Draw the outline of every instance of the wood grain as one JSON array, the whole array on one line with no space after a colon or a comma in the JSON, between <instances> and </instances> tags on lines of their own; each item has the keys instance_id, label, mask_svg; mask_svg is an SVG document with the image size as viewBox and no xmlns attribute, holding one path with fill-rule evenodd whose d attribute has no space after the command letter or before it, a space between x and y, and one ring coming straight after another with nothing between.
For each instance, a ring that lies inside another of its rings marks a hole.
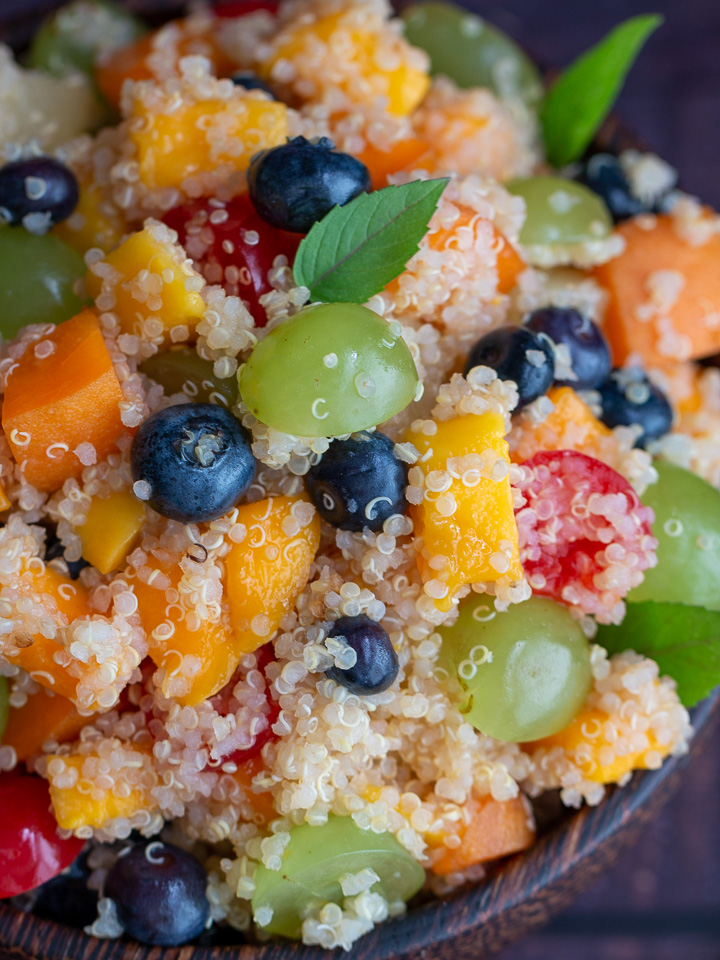
<instances>
[{"instance_id":1,"label":"wood grain","mask_svg":"<svg viewBox=\"0 0 720 960\"><path fill-rule=\"evenodd\" d=\"M540 926L569 903L611 864L621 849L632 842L674 791L690 758L702 740L708 738L720 713L720 694L716 694L697 709L694 722L699 733L689 757L669 760L659 772L637 774L627 788L614 791L600 807L580 810L546 833L529 853L510 860L488 880L442 901L432 901L413 906L405 918L382 925L365 938L348 954L351 960L479 960L499 950L507 943ZM170 949L148 948L123 942L94 940L75 930L22 914L0 903L0 960L327 960L328 953L319 949L286 943ZM20 46L31 35L43 13L59 4L51 0L0 0L0 36ZM619 149L638 143L616 119L603 132L603 146ZM177 7L175 0L135 0L127 5L146 15L151 9L157 18ZM481 3L467 4L481 9Z\"/></svg>"}]
</instances>

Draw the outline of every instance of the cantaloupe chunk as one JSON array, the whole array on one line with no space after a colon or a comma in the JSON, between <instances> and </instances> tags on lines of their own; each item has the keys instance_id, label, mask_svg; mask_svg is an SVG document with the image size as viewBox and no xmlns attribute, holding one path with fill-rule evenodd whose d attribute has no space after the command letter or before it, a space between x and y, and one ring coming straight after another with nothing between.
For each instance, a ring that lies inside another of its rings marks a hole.
<instances>
[{"instance_id":1,"label":"cantaloupe chunk","mask_svg":"<svg viewBox=\"0 0 720 960\"><path fill-rule=\"evenodd\" d=\"M266 768L261 754L257 754L239 765L233 777L242 787L248 802L256 815L258 824L264 827L279 816L274 804L274 797L270 791L255 792L252 785L253 779Z\"/></svg>"},{"instance_id":2,"label":"cantaloupe chunk","mask_svg":"<svg viewBox=\"0 0 720 960\"><path fill-rule=\"evenodd\" d=\"M140 617L147 636L150 657L157 666L167 671L162 690L168 696L173 696L184 705L194 705L212 696L228 682L237 667L241 655L233 635L225 621L202 621L198 630L190 630L180 603L168 603L165 589L160 589L135 578L128 578L138 599ZM179 583L182 573L179 566L169 568L159 567L170 579L173 589Z\"/></svg>"},{"instance_id":3,"label":"cantaloupe chunk","mask_svg":"<svg viewBox=\"0 0 720 960\"><path fill-rule=\"evenodd\" d=\"M388 185L388 177L392 174L422 165L422 157L430 151L426 142L416 137L408 137L391 144L389 150L382 150L368 142L358 157L369 170L372 180L372 186L375 190L380 189Z\"/></svg>"},{"instance_id":4,"label":"cantaloupe chunk","mask_svg":"<svg viewBox=\"0 0 720 960\"><path fill-rule=\"evenodd\" d=\"M566 728L551 736L532 743L533 752L540 748L552 749L559 746L571 757L587 780L605 784L615 783L634 769L653 769L659 766L657 762L649 763L645 760L648 754L667 756L672 748L672 743L660 744L651 728L646 731L648 746L619 755L614 744L608 740L604 725L612 720L607 713L592 707L585 707Z\"/></svg>"},{"instance_id":5,"label":"cantaloupe chunk","mask_svg":"<svg viewBox=\"0 0 720 960\"><path fill-rule=\"evenodd\" d=\"M544 421L538 424L523 424L519 445L512 451L512 459L517 462L522 462L540 451L563 449L575 450L602 460L605 459L603 448L611 433L610 429L598 420L587 405L571 387L560 387L549 390L547 395L554 405L554 409Z\"/></svg>"},{"instance_id":6,"label":"cantaloupe chunk","mask_svg":"<svg viewBox=\"0 0 720 960\"><path fill-rule=\"evenodd\" d=\"M320 542L320 518L315 512L309 523L303 521L312 508L306 498L281 496L239 506L237 522L247 526L247 539L233 546L226 558L227 590L232 624L239 648L243 654L252 652L269 640L278 627L283 614L292 609L297 597L307 582L312 564Z\"/></svg>"},{"instance_id":7,"label":"cantaloupe chunk","mask_svg":"<svg viewBox=\"0 0 720 960\"><path fill-rule=\"evenodd\" d=\"M80 715L72 702L64 696L55 695L42 686L37 692L29 696L23 707L10 707L8 723L2 740L3 744L14 748L18 762L23 762L31 757L41 753L45 744L60 744L75 740L83 727L91 721L93 717L84 717Z\"/></svg>"},{"instance_id":8,"label":"cantaloupe chunk","mask_svg":"<svg viewBox=\"0 0 720 960\"><path fill-rule=\"evenodd\" d=\"M526 265L519 252L507 240L495 224L491 223L496 254L496 268L498 276L498 293L507 294L516 286L519 275L526 269ZM457 244L460 229L472 228L475 222L482 219L474 210L466 207L461 207L460 215L453 223L445 228L429 234L428 243L432 250L444 250L451 244Z\"/></svg>"},{"instance_id":9,"label":"cantaloupe chunk","mask_svg":"<svg viewBox=\"0 0 720 960\"><path fill-rule=\"evenodd\" d=\"M58 825L62 829L75 831L82 828L101 828L110 820L120 817L129 817L140 811L152 811L158 807L146 784L135 780L133 784L125 781L122 768L113 775L121 787L116 791L109 787L99 786L94 778L90 779L84 775L87 763L99 762L100 758L93 755L70 754L61 756L51 755L48 759L48 766L58 759L63 761L66 773L70 770L77 771L77 779L73 786L57 786L50 775L50 793L52 806ZM134 774L143 769L152 770L150 750L134 745L127 755L127 764Z\"/></svg>"},{"instance_id":10,"label":"cantaloupe chunk","mask_svg":"<svg viewBox=\"0 0 720 960\"><path fill-rule=\"evenodd\" d=\"M5 491L4 487L0 483L0 512L9 509L12 505Z\"/></svg>"},{"instance_id":11,"label":"cantaloupe chunk","mask_svg":"<svg viewBox=\"0 0 720 960\"><path fill-rule=\"evenodd\" d=\"M508 473L509 457L503 416L489 412L481 415L465 415L436 423L436 432L431 436L410 430L406 438L424 455L412 469L421 469L425 477L436 471L450 475L450 485L441 495L431 490L421 503L410 507L420 548L417 559L419 570L426 584L433 580L433 589L425 588L440 610L448 611L459 588L466 584L498 580L502 577L514 582L523 580L518 548L518 537Z\"/></svg>"},{"instance_id":12,"label":"cantaloupe chunk","mask_svg":"<svg viewBox=\"0 0 720 960\"><path fill-rule=\"evenodd\" d=\"M490 798L469 801L470 817L467 827L461 834L461 845L455 848L435 848L441 853L433 860L432 869L436 874L443 875L462 871L473 865L517 853L531 846L535 838L534 822L529 803L521 795L506 801L500 801Z\"/></svg>"},{"instance_id":13,"label":"cantaloupe chunk","mask_svg":"<svg viewBox=\"0 0 720 960\"><path fill-rule=\"evenodd\" d=\"M116 448L116 442L123 430L119 405L125 399L101 333L96 313L88 309L57 327L22 356L8 378L2 413L2 425L14 456L29 483L43 491L57 490L67 478L79 478L84 467L76 452L81 444L94 446L97 462L101 461Z\"/></svg>"},{"instance_id":14,"label":"cantaloupe chunk","mask_svg":"<svg viewBox=\"0 0 720 960\"><path fill-rule=\"evenodd\" d=\"M646 365L664 364L669 360L684 360L712 355L720 351L720 236L716 233L702 245L693 246L677 233L671 215L661 215L653 221L638 217L621 224L616 228L626 241L626 249L620 256L595 269L595 278L609 292L609 302L603 328L611 344L615 365L621 365L631 354L638 355Z\"/></svg>"},{"instance_id":15,"label":"cantaloupe chunk","mask_svg":"<svg viewBox=\"0 0 720 960\"><path fill-rule=\"evenodd\" d=\"M135 100L133 117L144 122L130 134L137 148L141 180L148 186L154 188L181 188L188 178L224 167L230 171L244 171L255 153L284 143L288 134L287 108L283 103L258 96L240 94L238 87L236 94L227 99L205 100L195 103L180 103L170 111L149 111L142 100Z\"/></svg>"},{"instance_id":16,"label":"cantaloupe chunk","mask_svg":"<svg viewBox=\"0 0 720 960\"><path fill-rule=\"evenodd\" d=\"M78 679L72 675L55 661L54 656L62 648L56 640L38 634L31 638L32 642L26 644L23 639L19 644L16 638L17 653L13 647L12 654L7 653L9 661L17 664L30 674L37 682L63 697L74 701ZM87 590L82 584L60 574L47 565L42 573L33 572L31 583L32 592L50 595L56 601L59 612L65 615L70 622L90 614Z\"/></svg>"},{"instance_id":17,"label":"cantaloupe chunk","mask_svg":"<svg viewBox=\"0 0 720 960\"><path fill-rule=\"evenodd\" d=\"M124 332L132 334L142 333L144 325L149 318L158 318L167 332L180 324L192 329L205 312L205 306L199 291L203 285L202 280L186 258L182 249L171 241L174 236L164 224L149 221L143 230L133 233L103 260L117 272L113 277L102 279L91 267L85 278L86 289L94 299L103 293L103 309L109 309L118 315Z\"/></svg>"},{"instance_id":18,"label":"cantaloupe chunk","mask_svg":"<svg viewBox=\"0 0 720 960\"><path fill-rule=\"evenodd\" d=\"M106 498L95 497L90 504L85 524L79 529L83 558L99 570L101 574L106 574L119 567L132 548L142 528L146 514L144 504L128 489L113 492Z\"/></svg>"}]
</instances>

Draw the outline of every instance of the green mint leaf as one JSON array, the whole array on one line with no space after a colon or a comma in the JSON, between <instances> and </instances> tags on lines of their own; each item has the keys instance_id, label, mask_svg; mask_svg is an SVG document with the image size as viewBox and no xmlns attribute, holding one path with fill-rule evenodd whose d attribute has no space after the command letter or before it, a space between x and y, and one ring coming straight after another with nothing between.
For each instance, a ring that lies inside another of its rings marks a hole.
<instances>
[{"instance_id":1,"label":"green mint leaf","mask_svg":"<svg viewBox=\"0 0 720 960\"><path fill-rule=\"evenodd\" d=\"M344 206L335 208L313 227L300 244L293 267L296 282L309 288L313 301L364 303L399 275L418 249L448 179L415 181L399 186L392 186L367 194L362 194Z\"/></svg>"},{"instance_id":2,"label":"green mint leaf","mask_svg":"<svg viewBox=\"0 0 720 960\"><path fill-rule=\"evenodd\" d=\"M612 654L631 649L656 661L662 674L667 674L676 680L681 701L687 707L691 707L710 693L720 681L720 611L676 603L645 602L627 604L626 617L619 626L601 626L596 641Z\"/></svg>"},{"instance_id":3,"label":"green mint leaf","mask_svg":"<svg viewBox=\"0 0 720 960\"><path fill-rule=\"evenodd\" d=\"M541 115L542 124L548 158L552 165L559 167L572 162L581 156L606 117L619 93L626 77L647 38L664 21L660 15L641 15L626 20L609 33L602 41L579 58L566 69L548 93Z\"/></svg>"}]
</instances>

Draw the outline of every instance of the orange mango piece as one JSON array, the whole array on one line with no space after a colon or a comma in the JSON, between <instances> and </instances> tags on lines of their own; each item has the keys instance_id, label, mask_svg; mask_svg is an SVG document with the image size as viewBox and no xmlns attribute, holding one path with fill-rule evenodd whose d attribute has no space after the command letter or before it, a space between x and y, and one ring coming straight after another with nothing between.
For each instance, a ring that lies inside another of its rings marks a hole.
<instances>
[{"instance_id":1,"label":"orange mango piece","mask_svg":"<svg viewBox=\"0 0 720 960\"><path fill-rule=\"evenodd\" d=\"M18 762L23 762L31 757L42 753L44 745L48 743L59 744L75 740L82 729L93 718L81 716L71 701L64 696L55 695L42 686L37 693L30 695L23 707L10 707L7 726L2 740L3 744L14 748Z\"/></svg>"},{"instance_id":2,"label":"orange mango piece","mask_svg":"<svg viewBox=\"0 0 720 960\"><path fill-rule=\"evenodd\" d=\"M604 443L611 435L611 430L598 420L590 409L571 387L560 387L549 390L547 395L554 405L554 410L543 422L536 425L524 425L521 441L517 449L513 452L512 459L518 462L528 459L539 451L563 449L575 450L603 460L602 449Z\"/></svg>"},{"instance_id":3,"label":"orange mango piece","mask_svg":"<svg viewBox=\"0 0 720 960\"><path fill-rule=\"evenodd\" d=\"M123 330L129 334L142 332L142 325L151 317L158 318L167 331L180 324L193 328L205 311L205 305L198 290L203 286L201 279L187 261L181 248L170 241L169 231L162 224L149 224L143 230L133 233L105 258L105 263L113 267L119 275L119 282L102 281L91 269L86 275L85 282L87 290L94 299L111 289L115 299L112 309L119 317Z\"/></svg>"},{"instance_id":4,"label":"orange mango piece","mask_svg":"<svg viewBox=\"0 0 720 960\"><path fill-rule=\"evenodd\" d=\"M146 786L133 784L124 797L111 790L97 786L92 780L83 778L83 767L89 756L73 754L60 757L67 768L77 771L78 778L73 786L59 787L50 781L50 796L54 815L60 828L74 831L84 827L100 828L110 820L120 817L129 817L142 810L155 810L157 803ZM131 760L133 767L151 765L151 754L144 748L136 746L133 751L135 755ZM51 755L47 758L49 765L56 757Z\"/></svg>"},{"instance_id":5,"label":"orange mango piece","mask_svg":"<svg viewBox=\"0 0 720 960\"><path fill-rule=\"evenodd\" d=\"M223 621L201 621L199 629L190 630L180 603L168 603L166 591L135 579L128 579L134 588L138 601L140 618L147 635L150 657L157 667L167 670L162 691L168 696L174 696L183 705L194 705L212 696L229 681L236 669L241 656L232 634ZM181 578L182 571L178 566L164 570L175 589Z\"/></svg>"},{"instance_id":6,"label":"orange mango piece","mask_svg":"<svg viewBox=\"0 0 720 960\"><path fill-rule=\"evenodd\" d=\"M12 505L1 483L0 484L0 512L9 509Z\"/></svg>"},{"instance_id":7,"label":"orange mango piece","mask_svg":"<svg viewBox=\"0 0 720 960\"><path fill-rule=\"evenodd\" d=\"M409 137L392 143L389 150L384 151L369 143L358 157L369 170L372 180L372 187L376 190L387 186L389 176L408 169L418 165L422 166L422 158L428 153L429 147L423 140L415 137Z\"/></svg>"},{"instance_id":8,"label":"orange mango piece","mask_svg":"<svg viewBox=\"0 0 720 960\"><path fill-rule=\"evenodd\" d=\"M643 217L629 220L615 228L626 240L626 249L618 257L594 269L595 278L609 293L609 302L603 329L611 344L615 365L621 365L630 354L638 354L646 366L661 365L669 360L701 358L720 352L720 324L717 319L720 309L720 235L714 234L704 245L692 246L677 234L671 215L658 216L650 229L645 229ZM663 271L670 271L672 292L668 301L663 303Z\"/></svg>"},{"instance_id":9,"label":"orange mango piece","mask_svg":"<svg viewBox=\"0 0 720 960\"><path fill-rule=\"evenodd\" d=\"M455 849L445 848L432 865L433 872L442 875L458 872L476 864L517 853L531 846L535 838L535 829L532 815L522 795L506 801L498 801L492 798L470 801L470 820L462 836L462 844Z\"/></svg>"},{"instance_id":10,"label":"orange mango piece","mask_svg":"<svg viewBox=\"0 0 720 960\"><path fill-rule=\"evenodd\" d=\"M518 277L525 270L526 265L519 252L509 242L495 224L491 224L493 232L497 259L496 266L498 277L498 293L506 294L512 291L516 285ZM455 240L458 229L470 227L476 220L480 219L478 214L468 208L463 208L460 216L449 226L429 234L428 241L430 248L434 250L443 250Z\"/></svg>"},{"instance_id":11,"label":"orange mango piece","mask_svg":"<svg viewBox=\"0 0 720 960\"><path fill-rule=\"evenodd\" d=\"M273 795L269 791L255 792L252 786L253 779L266 768L261 754L258 754L241 763L233 776L243 789L249 803L257 816L259 825L264 827L279 816L275 808Z\"/></svg>"},{"instance_id":12,"label":"orange mango piece","mask_svg":"<svg viewBox=\"0 0 720 960\"><path fill-rule=\"evenodd\" d=\"M441 495L428 491L431 495L410 509L420 547L417 562L423 580L445 590L444 596L439 596L441 589L431 591L439 610L446 611L451 608L455 594L462 585L497 580L505 576L511 581L523 581L523 573L519 558L518 537L508 473L509 457L503 416L489 412L481 415L465 415L436 423L436 434L429 436L410 430L407 436L423 456L413 469L420 468L426 477L433 472L450 473L450 487ZM439 557L445 557L445 565L439 569L435 566Z\"/></svg>"},{"instance_id":13,"label":"orange mango piece","mask_svg":"<svg viewBox=\"0 0 720 960\"><path fill-rule=\"evenodd\" d=\"M652 730L647 730L648 746L644 749L620 755L609 742L604 731L604 725L609 719L607 714L597 708L585 707L566 728L551 736L530 744L533 749L561 747L570 755L586 779L603 784L615 783L632 770L650 768L645 759L649 751L665 757L670 751L672 744L663 745L658 742Z\"/></svg>"},{"instance_id":14,"label":"orange mango piece","mask_svg":"<svg viewBox=\"0 0 720 960\"><path fill-rule=\"evenodd\" d=\"M37 682L63 697L74 700L78 679L54 661L54 654L61 648L57 641L38 634L32 638L32 643L25 646L18 646L17 653L13 652L8 658L30 674ZM32 591L50 595L56 601L59 612L65 615L69 623L79 618L90 615L87 590L83 585L62 575L49 566L45 566L43 573L34 573L32 579Z\"/></svg>"},{"instance_id":15,"label":"orange mango piece","mask_svg":"<svg viewBox=\"0 0 720 960\"><path fill-rule=\"evenodd\" d=\"M99 89L112 106L119 110L123 84L126 79L135 81L152 79L154 75L148 63L148 58L156 48L158 41L158 30L154 33L148 34L102 58L96 67L95 78ZM212 33L212 22L208 23L208 28L201 31L188 31L182 21L177 21L176 26L180 28L181 33L175 48L177 65L181 57L192 55L202 55L210 60L217 76L230 75L234 65L225 55ZM163 44L163 54L168 55L167 47Z\"/></svg>"},{"instance_id":16,"label":"orange mango piece","mask_svg":"<svg viewBox=\"0 0 720 960\"><path fill-rule=\"evenodd\" d=\"M132 548L142 528L146 514L144 504L136 498L130 489L112 492L108 498L93 498L84 524L79 530L82 546L82 557L99 570L101 574L106 574L118 568Z\"/></svg>"},{"instance_id":17,"label":"orange mango piece","mask_svg":"<svg viewBox=\"0 0 720 960\"><path fill-rule=\"evenodd\" d=\"M45 338L25 352L8 378L2 413L2 425L15 459L20 465L26 479L41 491L55 491L66 479L79 477L84 467L74 450L81 444L92 443L99 463L116 448L116 442L123 430L119 406L124 397L94 311L87 308L72 319L60 324Z\"/></svg>"},{"instance_id":18,"label":"orange mango piece","mask_svg":"<svg viewBox=\"0 0 720 960\"><path fill-rule=\"evenodd\" d=\"M310 502L303 497L281 496L239 506L237 522L247 526L247 538L234 546L226 557L227 589L232 624L239 649L242 654L251 653L267 641L278 627L283 614L290 610L307 582L312 564L320 542L320 519L316 512L309 524L302 527L293 514L300 503L306 511Z\"/></svg>"},{"instance_id":19,"label":"orange mango piece","mask_svg":"<svg viewBox=\"0 0 720 960\"><path fill-rule=\"evenodd\" d=\"M236 87L236 93L231 98L180 104L170 112L147 112L141 100L135 101L133 117L143 119L141 128L130 133L137 149L141 180L151 188L181 187L189 177L224 167L231 171L244 171L255 153L284 143L288 134L287 108L283 103L240 92Z\"/></svg>"}]
</instances>

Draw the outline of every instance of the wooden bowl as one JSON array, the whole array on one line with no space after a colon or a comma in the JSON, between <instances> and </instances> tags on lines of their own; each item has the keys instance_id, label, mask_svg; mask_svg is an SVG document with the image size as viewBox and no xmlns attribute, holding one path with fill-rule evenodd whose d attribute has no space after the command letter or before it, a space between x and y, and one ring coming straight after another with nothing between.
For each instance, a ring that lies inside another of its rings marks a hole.
<instances>
[{"instance_id":1,"label":"wooden bowl","mask_svg":"<svg viewBox=\"0 0 720 960\"><path fill-rule=\"evenodd\" d=\"M720 689L695 709L693 719L696 735L689 755L667 760L659 771L636 773L627 787L613 790L597 808L583 807L578 813L553 811L552 821L529 852L507 860L485 880L441 900L434 899L410 908L405 917L379 925L349 952L335 955L353 960L480 960L543 924L570 902L613 862L621 850L632 843L678 787L688 762L711 733L720 715ZM330 952L282 940L259 945L167 948L149 948L130 942L98 940L77 930L21 913L0 901L0 960L329 960ZM0 0L0 38L20 48L36 28L41 17L64 0ZM598 145L611 151L644 146L616 119L609 120L598 138ZM129 0L128 7L157 21L179 10L177 0Z\"/></svg>"}]
</instances>

